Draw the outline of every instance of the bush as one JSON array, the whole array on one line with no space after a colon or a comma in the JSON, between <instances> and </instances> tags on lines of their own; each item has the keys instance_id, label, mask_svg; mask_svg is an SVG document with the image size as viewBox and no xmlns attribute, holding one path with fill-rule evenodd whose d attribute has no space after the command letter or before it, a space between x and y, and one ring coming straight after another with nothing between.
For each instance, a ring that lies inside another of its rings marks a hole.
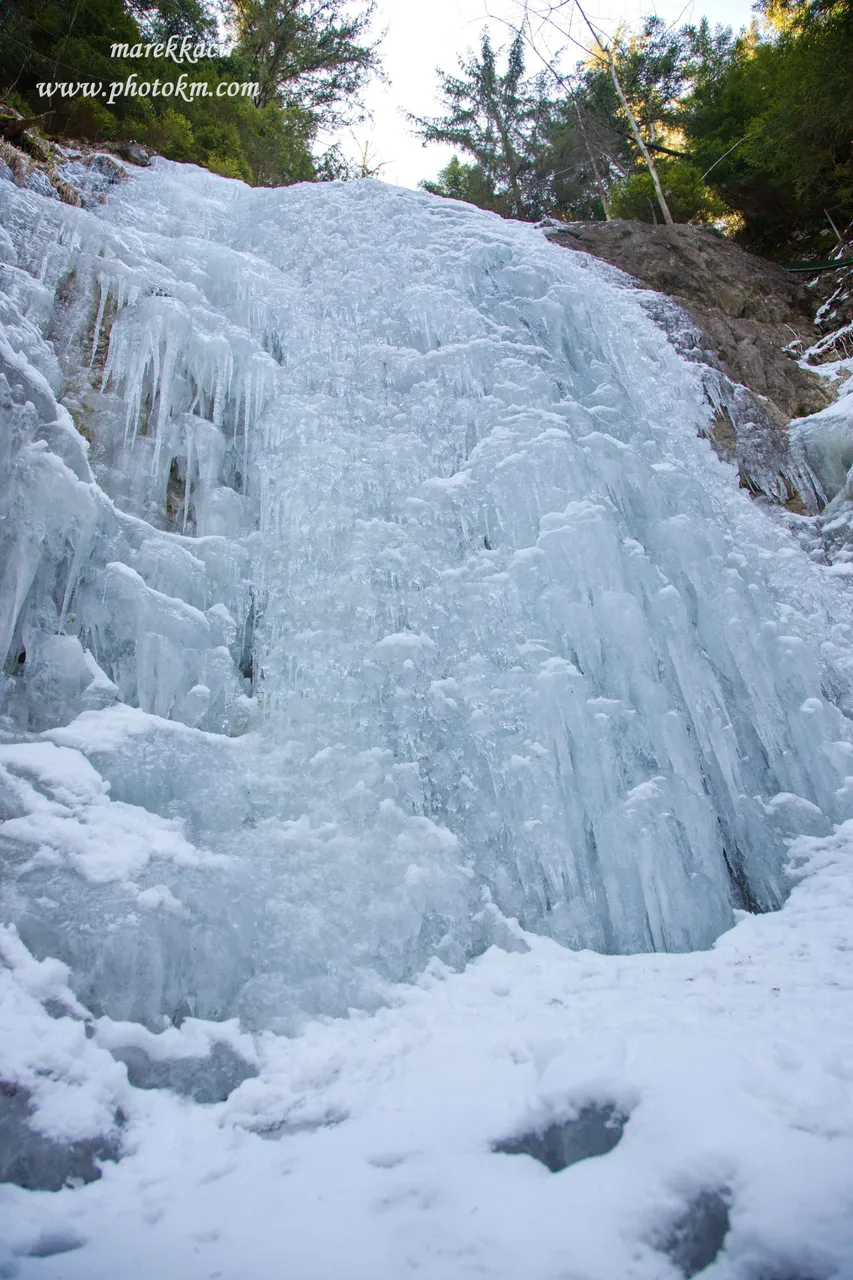
<instances>
[{"instance_id":1,"label":"bush","mask_svg":"<svg viewBox=\"0 0 853 1280\"><path fill-rule=\"evenodd\" d=\"M169 159L182 162L195 160L197 155L193 129L190 120L170 106L161 114L152 116L149 122L139 130L139 140L146 142L155 150Z\"/></svg>"},{"instance_id":2,"label":"bush","mask_svg":"<svg viewBox=\"0 0 853 1280\"><path fill-rule=\"evenodd\" d=\"M47 113L49 135L93 142L137 140L172 160L205 165L221 175L241 178L254 185L276 186L320 177L312 153L319 129L346 105L376 63L373 45L359 43L368 15L343 18L344 0L329 0L312 7L310 0L266 0L260 5L241 5L235 0L221 0L222 11L240 29L250 19L273 21L278 63L270 64L269 42L252 40L228 54L182 67L168 57L139 59L112 56L113 44L133 46L159 40L172 33L208 38L215 30L213 0L73 0L0 0L0 98L27 116ZM108 107L104 97L65 97L59 88L43 98L39 85L48 82L124 82L134 73L139 80L177 81L187 71L191 80L207 81L209 96L187 100L176 96L118 95ZM222 81L259 83L265 86L268 102L260 98L216 96L216 86ZM290 16L290 25L281 23L282 14Z\"/></svg>"},{"instance_id":3,"label":"bush","mask_svg":"<svg viewBox=\"0 0 853 1280\"><path fill-rule=\"evenodd\" d=\"M675 222L711 223L727 213L725 203L703 183L701 171L688 160L676 159L657 163L658 174L670 212ZM615 217L650 222L662 220L650 173L645 168L630 175L614 186L611 197L612 212Z\"/></svg>"},{"instance_id":4,"label":"bush","mask_svg":"<svg viewBox=\"0 0 853 1280\"><path fill-rule=\"evenodd\" d=\"M441 170L435 181L424 181L420 183L421 188L432 194L471 203L483 208L507 216L507 199L496 193L495 186L480 165L472 163L462 163L455 154L445 168Z\"/></svg>"}]
</instances>

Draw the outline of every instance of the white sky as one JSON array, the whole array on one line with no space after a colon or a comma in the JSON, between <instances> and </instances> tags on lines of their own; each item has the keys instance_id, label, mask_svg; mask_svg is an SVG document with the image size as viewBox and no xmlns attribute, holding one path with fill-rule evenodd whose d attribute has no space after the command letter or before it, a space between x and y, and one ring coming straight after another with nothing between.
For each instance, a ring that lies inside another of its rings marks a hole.
<instances>
[{"instance_id":1,"label":"white sky","mask_svg":"<svg viewBox=\"0 0 853 1280\"><path fill-rule=\"evenodd\" d=\"M498 19L517 20L518 0L379 0L376 29L388 28L381 50L389 84L373 84L364 99L374 118L344 134L339 141L350 159L360 155L366 142L371 163L384 162L380 177L399 185L413 187L423 178L433 178L452 156L452 149L434 143L425 148L410 132L404 114L407 110L422 116L439 114L436 67L455 72L457 55L479 45L480 31L488 24L496 48L512 36ZM750 22L750 0L588 0L585 9L591 21L610 33L621 20L636 27L644 15L653 11L675 25L707 16L711 22L740 27ZM564 59L564 67L570 67L584 55L576 49ZM573 31L585 43L587 34L576 17ZM528 58L528 71L537 70L532 53Z\"/></svg>"}]
</instances>

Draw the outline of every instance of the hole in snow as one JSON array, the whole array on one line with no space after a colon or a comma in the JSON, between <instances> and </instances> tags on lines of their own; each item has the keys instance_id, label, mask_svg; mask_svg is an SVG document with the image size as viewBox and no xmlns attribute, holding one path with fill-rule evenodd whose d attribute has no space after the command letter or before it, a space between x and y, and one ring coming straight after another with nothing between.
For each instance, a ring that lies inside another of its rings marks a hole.
<instances>
[{"instance_id":1,"label":"hole in snow","mask_svg":"<svg viewBox=\"0 0 853 1280\"><path fill-rule=\"evenodd\" d=\"M255 600L252 598L244 626L242 645L238 667L242 677L252 683L254 679L253 654L255 619Z\"/></svg>"},{"instance_id":2,"label":"hole in snow","mask_svg":"<svg viewBox=\"0 0 853 1280\"><path fill-rule=\"evenodd\" d=\"M199 1103L213 1103L224 1101L243 1081L256 1075L257 1071L227 1044L215 1043L207 1056L155 1061L139 1046L126 1046L112 1050L113 1056L126 1064L130 1084L143 1089L170 1089Z\"/></svg>"},{"instance_id":3,"label":"hole in snow","mask_svg":"<svg viewBox=\"0 0 853 1280\"><path fill-rule=\"evenodd\" d=\"M406 1154L395 1152L387 1152L368 1157L367 1163L378 1169L392 1169L398 1167L406 1161Z\"/></svg>"},{"instance_id":4,"label":"hole in snow","mask_svg":"<svg viewBox=\"0 0 853 1280\"><path fill-rule=\"evenodd\" d=\"M617 1145L622 1135L628 1116L612 1104L591 1104L581 1109L576 1116L498 1143L492 1149L499 1153L529 1155L538 1160L552 1172L556 1173L582 1160L606 1154Z\"/></svg>"},{"instance_id":5,"label":"hole in snow","mask_svg":"<svg viewBox=\"0 0 853 1280\"><path fill-rule=\"evenodd\" d=\"M723 845L723 857L733 888L733 901L735 906L752 914L759 914L766 910L760 903L751 889L744 864L743 854L736 845L734 856L730 855L729 850Z\"/></svg>"},{"instance_id":6,"label":"hole in snow","mask_svg":"<svg viewBox=\"0 0 853 1280\"><path fill-rule=\"evenodd\" d=\"M81 1247L85 1242L85 1238L69 1226L61 1225L56 1225L43 1229L32 1245L28 1248L26 1256L40 1258L50 1257L62 1253L69 1252Z\"/></svg>"},{"instance_id":7,"label":"hole in snow","mask_svg":"<svg viewBox=\"0 0 853 1280\"><path fill-rule=\"evenodd\" d=\"M118 1140L115 1135L103 1136L84 1141L68 1143L55 1142L34 1130L30 1124L29 1090L14 1084L0 1081L0 1182L12 1182L28 1190L58 1191L67 1183L90 1183L102 1177L97 1161L118 1158Z\"/></svg>"},{"instance_id":8,"label":"hole in snow","mask_svg":"<svg viewBox=\"0 0 853 1280\"><path fill-rule=\"evenodd\" d=\"M696 1275L712 1263L722 1248L730 1225L728 1201L723 1191L702 1191L690 1202L685 1213L673 1223L657 1247L666 1253L687 1279Z\"/></svg>"}]
</instances>

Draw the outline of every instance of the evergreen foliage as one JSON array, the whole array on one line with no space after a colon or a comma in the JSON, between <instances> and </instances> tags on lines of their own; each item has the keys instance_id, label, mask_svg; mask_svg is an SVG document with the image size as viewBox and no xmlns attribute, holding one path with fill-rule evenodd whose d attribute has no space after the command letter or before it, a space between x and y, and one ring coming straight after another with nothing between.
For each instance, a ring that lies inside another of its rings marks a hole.
<instances>
[{"instance_id":1,"label":"evergreen foliage","mask_svg":"<svg viewBox=\"0 0 853 1280\"><path fill-rule=\"evenodd\" d=\"M369 42L367 31L375 9L374 3L353 16L343 0L233 0L241 50L260 79L259 106L263 107L276 100L285 106L299 105L310 112L319 125L329 129L347 121L346 104L351 103L366 79L377 67L376 48Z\"/></svg>"},{"instance_id":2,"label":"evergreen foliage","mask_svg":"<svg viewBox=\"0 0 853 1280\"><path fill-rule=\"evenodd\" d=\"M834 239L827 215L846 225L853 217L853 8L849 3L798 5L771 0L766 9L773 26L761 37L754 29L733 40L726 32L718 38L719 46L701 68L695 89L684 106L684 127L699 166L715 166L709 178L718 194L745 219L745 236L757 247L773 251L789 243L793 256L800 256L803 244L827 248Z\"/></svg>"},{"instance_id":3,"label":"evergreen foliage","mask_svg":"<svg viewBox=\"0 0 853 1280\"><path fill-rule=\"evenodd\" d=\"M718 223L755 248L784 258L828 250L835 239L832 224L848 226L853 218L853 0L761 0L759 21L740 33L703 23L670 30L659 17L647 17L636 34L620 30L611 46L619 81L655 163L667 203L676 221ZM515 217L597 218L610 216L658 220L651 178L622 110L602 46L567 77L525 77L523 37L515 34L503 75L495 70L496 57L485 37L479 55L461 60L459 76L438 73L446 110L441 118L413 122L423 139L453 143L459 153L427 189Z\"/></svg>"},{"instance_id":4,"label":"evergreen foliage","mask_svg":"<svg viewBox=\"0 0 853 1280\"><path fill-rule=\"evenodd\" d=\"M501 214L505 214L505 203L497 193L494 183L480 164L463 164L455 154L448 164L439 174L437 180L433 182L425 181L421 184L424 189L436 195L468 202Z\"/></svg>"},{"instance_id":5,"label":"evergreen foliage","mask_svg":"<svg viewBox=\"0 0 853 1280\"><path fill-rule=\"evenodd\" d=\"M181 65L169 57L111 57L112 46L164 42L171 36L216 44L217 14L209 0L6 0L0 11L0 98L29 116L45 114L43 132L97 143L135 139L169 158L201 164L216 172L258 185L275 185L345 173L340 163L314 155L318 132L353 116L364 81L378 69L377 49L366 33L373 12L370 3L353 17L343 0L221 0L218 13L238 36L230 53ZM124 82L135 74L139 80L177 83L181 75L209 85L208 95L187 101L172 90L169 96L122 95L109 102L109 94L64 96L58 88L48 97L39 90L38 84ZM215 87L224 81L258 84L257 96L216 97Z\"/></svg>"},{"instance_id":6,"label":"evergreen foliage","mask_svg":"<svg viewBox=\"0 0 853 1280\"><path fill-rule=\"evenodd\" d=\"M438 118L409 117L423 142L442 142L456 146L474 158L474 166L447 166L435 189L454 184L482 196L474 201L512 218L534 219L540 216L546 192L538 161L542 135L547 135L550 119L550 104L543 75L531 78L525 76L523 39L518 35L509 47L505 70L501 73L487 33L483 34L479 53L459 60L460 76L439 73L446 114Z\"/></svg>"}]
</instances>

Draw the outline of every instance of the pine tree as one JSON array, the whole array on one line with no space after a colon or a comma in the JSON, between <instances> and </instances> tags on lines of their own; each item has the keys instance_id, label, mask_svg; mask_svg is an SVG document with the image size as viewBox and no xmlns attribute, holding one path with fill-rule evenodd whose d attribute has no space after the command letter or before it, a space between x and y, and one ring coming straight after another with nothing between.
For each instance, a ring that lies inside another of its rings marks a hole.
<instances>
[{"instance_id":1,"label":"pine tree","mask_svg":"<svg viewBox=\"0 0 853 1280\"><path fill-rule=\"evenodd\" d=\"M366 80L378 69L377 45L369 39L368 31L375 9L374 3L354 14L345 0L233 0L240 49L260 79L261 90L257 105L262 108L273 101L290 106L296 102L313 114L319 126L329 129L343 124L349 117L344 105L353 103Z\"/></svg>"},{"instance_id":2,"label":"pine tree","mask_svg":"<svg viewBox=\"0 0 853 1280\"><path fill-rule=\"evenodd\" d=\"M514 218L533 218L540 216L546 200L546 183L537 162L552 108L542 77L525 78L523 39L518 35L509 46L506 70L501 73L487 32L482 33L479 56L473 53L459 60L460 75L453 76L439 70L445 113L437 118L409 117L422 141L448 143L473 158L474 164L465 176L471 190L478 189L486 206Z\"/></svg>"}]
</instances>

